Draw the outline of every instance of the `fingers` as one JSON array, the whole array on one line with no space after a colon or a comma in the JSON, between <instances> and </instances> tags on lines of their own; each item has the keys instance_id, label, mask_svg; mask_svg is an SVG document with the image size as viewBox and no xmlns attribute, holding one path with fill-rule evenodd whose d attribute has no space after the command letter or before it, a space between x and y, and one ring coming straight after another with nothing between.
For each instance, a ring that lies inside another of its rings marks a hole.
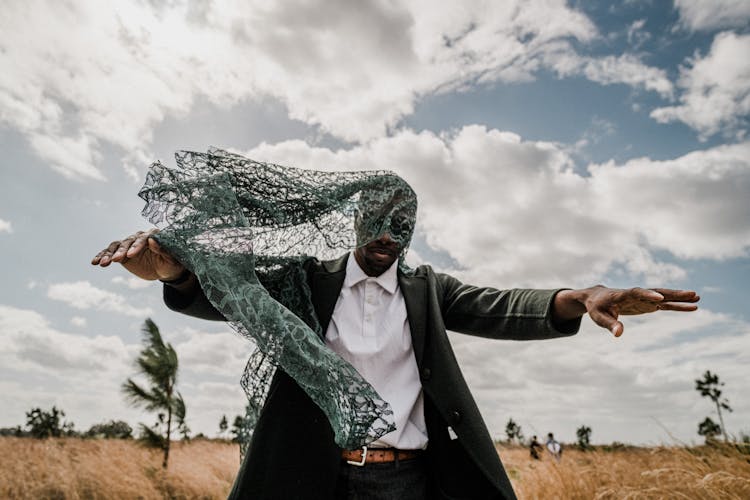
<instances>
[{"instance_id":1,"label":"fingers","mask_svg":"<svg viewBox=\"0 0 750 500\"><path fill-rule=\"evenodd\" d=\"M135 234L131 245L126 250L125 257L130 258L135 256L144 249L147 248L147 244L150 236L156 232L154 229L149 231L145 232L140 231Z\"/></svg>"},{"instance_id":2,"label":"fingers","mask_svg":"<svg viewBox=\"0 0 750 500\"><path fill-rule=\"evenodd\" d=\"M126 255L129 253L129 250L138 237L140 232L134 235L127 238L121 242L119 246L115 251L111 258L111 262L119 262L124 263L127 259Z\"/></svg>"},{"instance_id":3,"label":"fingers","mask_svg":"<svg viewBox=\"0 0 750 500\"><path fill-rule=\"evenodd\" d=\"M626 291L634 297L641 300L655 302L659 302L665 300L664 296L659 290L655 289L633 288Z\"/></svg>"},{"instance_id":4,"label":"fingers","mask_svg":"<svg viewBox=\"0 0 750 500\"><path fill-rule=\"evenodd\" d=\"M620 321L616 321L612 328L610 330L614 336L615 338L619 337L623 334L624 330L624 326Z\"/></svg>"},{"instance_id":5,"label":"fingers","mask_svg":"<svg viewBox=\"0 0 750 500\"><path fill-rule=\"evenodd\" d=\"M699 306L692 304L681 303L667 302L662 303L658 304L658 308L661 310L677 311L682 312L689 312L697 310Z\"/></svg>"},{"instance_id":6,"label":"fingers","mask_svg":"<svg viewBox=\"0 0 750 500\"><path fill-rule=\"evenodd\" d=\"M624 325L618 320L616 315L611 312L598 309L593 309L589 311L589 315L596 324L608 330L616 337L621 336L624 331Z\"/></svg>"},{"instance_id":7,"label":"fingers","mask_svg":"<svg viewBox=\"0 0 750 500\"><path fill-rule=\"evenodd\" d=\"M589 316L598 325L609 330L616 337L620 337L624 331L624 324L617 319L621 315L637 315L662 310L684 312L696 311L698 307L695 303L701 299L694 291L666 289L659 288L653 289L635 288L620 290L593 287L586 305Z\"/></svg>"},{"instance_id":8,"label":"fingers","mask_svg":"<svg viewBox=\"0 0 750 500\"><path fill-rule=\"evenodd\" d=\"M658 309L663 310L683 312L689 312L697 310L699 306L695 305L700 299L696 292L691 290L657 289L653 290L661 294L665 299L658 304Z\"/></svg>"},{"instance_id":9,"label":"fingers","mask_svg":"<svg viewBox=\"0 0 750 500\"><path fill-rule=\"evenodd\" d=\"M656 288L652 290L661 294L664 298L664 302L686 302L691 303L698 302L700 298L695 291L689 290L680 290Z\"/></svg>"},{"instance_id":10,"label":"fingers","mask_svg":"<svg viewBox=\"0 0 750 500\"><path fill-rule=\"evenodd\" d=\"M621 291L616 305L620 314L629 315L641 314L654 312L658 310L667 310L688 312L696 310L697 306L691 305L700 300L700 297L693 291L662 289L654 289L648 290L640 288L634 288Z\"/></svg>"},{"instance_id":11,"label":"fingers","mask_svg":"<svg viewBox=\"0 0 750 500\"><path fill-rule=\"evenodd\" d=\"M113 241L109 246L98 253L91 261L92 265L99 265L102 267L107 267L111 262L112 256L119 247L121 243L120 241Z\"/></svg>"},{"instance_id":12,"label":"fingers","mask_svg":"<svg viewBox=\"0 0 750 500\"><path fill-rule=\"evenodd\" d=\"M155 228L145 232L140 231L122 240L117 240L110 243L108 247L99 252L91 261L91 265L98 265L102 267L107 267L113 262L119 262L124 263L130 258L134 257L146 247L146 242L151 235L156 233L159 230Z\"/></svg>"}]
</instances>

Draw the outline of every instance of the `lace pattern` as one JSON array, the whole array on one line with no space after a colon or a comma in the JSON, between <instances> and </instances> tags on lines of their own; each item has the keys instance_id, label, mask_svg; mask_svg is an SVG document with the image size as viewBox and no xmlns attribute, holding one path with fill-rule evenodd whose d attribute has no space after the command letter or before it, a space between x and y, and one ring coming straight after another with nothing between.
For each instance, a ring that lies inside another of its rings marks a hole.
<instances>
[{"instance_id":1,"label":"lace pattern","mask_svg":"<svg viewBox=\"0 0 750 500\"><path fill-rule=\"evenodd\" d=\"M403 260L414 230L417 202L412 188L398 176L388 171L330 172L310 171L255 161L216 148L204 153L184 151L176 153L176 169L157 162L152 165L139 195L147 202L142 215L162 229L155 238L196 275L207 298L225 317L236 332L256 345L241 380L249 399L249 408L258 415L277 367L288 373L324 412L332 426L337 444L346 450L363 446L394 430L391 408L353 367L325 346L311 298L305 267L308 258L331 259L346 251L374 240L387 231L400 246L399 264L403 272L410 272Z\"/></svg>"}]
</instances>

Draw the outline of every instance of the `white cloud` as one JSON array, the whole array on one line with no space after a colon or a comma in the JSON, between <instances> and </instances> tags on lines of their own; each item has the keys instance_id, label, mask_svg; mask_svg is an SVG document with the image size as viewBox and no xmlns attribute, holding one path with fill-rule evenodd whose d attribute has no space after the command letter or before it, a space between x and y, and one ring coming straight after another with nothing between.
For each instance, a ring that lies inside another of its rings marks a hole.
<instances>
[{"instance_id":1,"label":"white cloud","mask_svg":"<svg viewBox=\"0 0 750 500\"><path fill-rule=\"evenodd\" d=\"M189 366L192 371L203 374L220 375L236 380L239 387L238 382L250 354L254 349L253 345L248 341L231 332L215 333L209 333L187 329L181 335L179 340L173 343L175 350L179 353L182 366Z\"/></svg>"},{"instance_id":2,"label":"white cloud","mask_svg":"<svg viewBox=\"0 0 750 500\"><path fill-rule=\"evenodd\" d=\"M633 87L656 92L663 97L670 98L673 92L673 86L664 70L646 65L636 55L627 53L616 56L590 57L578 55L568 44L558 44L553 50L549 50L544 56L545 64L558 73L560 77L582 75L590 80L604 85L617 84L625 84Z\"/></svg>"},{"instance_id":3,"label":"white cloud","mask_svg":"<svg viewBox=\"0 0 750 500\"><path fill-rule=\"evenodd\" d=\"M117 372L124 369L130 356L129 350L118 336L103 336L87 337L61 332L52 328L46 318L35 311L0 305L0 333L3 339L1 343L0 354L3 358L2 367L22 371L32 370L44 373L70 373L89 376L94 372Z\"/></svg>"},{"instance_id":4,"label":"white cloud","mask_svg":"<svg viewBox=\"0 0 750 500\"><path fill-rule=\"evenodd\" d=\"M718 132L734 133L742 137L747 131L747 116L750 112L750 60L747 56L750 52L750 35L738 35L728 32L718 34L715 38L708 54L703 57L697 56L690 60L688 66L682 67L678 85L682 91L679 105L657 108L651 112L651 116L661 123L681 121L700 133L700 138L704 139Z\"/></svg>"},{"instance_id":5,"label":"white cloud","mask_svg":"<svg viewBox=\"0 0 750 500\"><path fill-rule=\"evenodd\" d=\"M750 3L745 0L675 0L674 4L679 13L681 23L691 30L708 30L746 26L750 17Z\"/></svg>"},{"instance_id":6,"label":"white cloud","mask_svg":"<svg viewBox=\"0 0 750 500\"><path fill-rule=\"evenodd\" d=\"M607 164L590 167L592 176L590 185L597 209L616 220L616 224L636 232L654 247L666 250L681 258L706 258L721 259L746 256L750 244L750 210L746 200L746 194L750 188L750 141L690 153L673 160L655 161L645 158L631 160L623 165Z\"/></svg>"},{"instance_id":7,"label":"white cloud","mask_svg":"<svg viewBox=\"0 0 750 500\"><path fill-rule=\"evenodd\" d=\"M66 419L74 422L78 430L84 430L94 423L115 419L124 419L134 426L138 422L151 422L155 416L128 406L121 392L121 385L129 377L137 376L134 361L141 346L137 344L125 344L120 336L108 334L91 336L77 335L55 329L45 317L35 311L0 304L0 391L3 395L3 403L0 407L0 427L23 424L23 413L33 407L51 408L52 404L66 411ZM187 330L183 332L166 332L162 330L165 341L173 342L180 361L178 389L185 399L188 410L188 423L193 431L215 435L222 414L233 416L243 411L246 399L239 383L246 355L241 340L229 333L215 334ZM174 337L183 338L184 342L174 343ZM193 342L200 347L191 350Z\"/></svg>"},{"instance_id":8,"label":"white cloud","mask_svg":"<svg viewBox=\"0 0 750 500\"><path fill-rule=\"evenodd\" d=\"M638 49L640 46L651 38L651 34L647 31L643 29L646 23L646 19L640 19L633 22L627 29L627 41L634 49Z\"/></svg>"},{"instance_id":9,"label":"white cloud","mask_svg":"<svg viewBox=\"0 0 750 500\"><path fill-rule=\"evenodd\" d=\"M84 327L88 324L86 318L79 316L73 316L70 321L72 325L79 327Z\"/></svg>"},{"instance_id":10,"label":"white cloud","mask_svg":"<svg viewBox=\"0 0 750 500\"><path fill-rule=\"evenodd\" d=\"M586 319L579 334L571 338L532 342L501 342L456 335L451 336L457 358L493 435L502 436L505 423L510 416L522 425L527 434L554 431L559 440L574 441L576 428L585 423L594 429L594 442L607 443L622 439L627 432L629 442L654 444L654 436L660 436L663 442L676 444L656 422L664 423L674 436L686 442L701 440L696 433L697 423L712 412L712 405L694 390L694 382L707 368L717 372L726 383L725 393L738 412L726 416L729 429L736 432L744 426L743 416L750 406L740 398L745 382L750 374L748 349L750 342L750 324L729 316L701 310L695 313L661 313L644 317L624 318L625 332L623 337L615 339ZM627 422L627 431L622 427Z\"/></svg>"},{"instance_id":11,"label":"white cloud","mask_svg":"<svg viewBox=\"0 0 750 500\"><path fill-rule=\"evenodd\" d=\"M10 222L2 219L0 219L0 233L4 232L11 233L14 231Z\"/></svg>"},{"instance_id":12,"label":"white cloud","mask_svg":"<svg viewBox=\"0 0 750 500\"><path fill-rule=\"evenodd\" d=\"M148 288L148 287L152 286L152 283L146 280L130 276L126 277L121 276L117 276L112 278L111 282L119 285L123 285L130 289L136 290Z\"/></svg>"},{"instance_id":13,"label":"white cloud","mask_svg":"<svg viewBox=\"0 0 750 500\"><path fill-rule=\"evenodd\" d=\"M591 123L587 129L581 134L581 138L577 140L573 146L568 148L571 154L583 155L584 159L586 157L585 152L586 148L599 143L605 138L614 135L617 130L617 126L612 122L595 116L592 118Z\"/></svg>"},{"instance_id":14,"label":"white cloud","mask_svg":"<svg viewBox=\"0 0 750 500\"><path fill-rule=\"evenodd\" d=\"M578 56L570 42L589 43L599 38L598 30L584 14L568 6L564 0L542 1L436 3L427 1L354 3L346 1L244 2L225 0L200 5L176 3L155 7L146 2L115 5L93 1L70 3L36 1L11 3L0 17L0 119L26 135L33 149L61 174L74 179L105 179L99 160L101 147L110 143L124 152L123 165L134 178L149 160L153 128L167 116L180 116L188 112L199 97L222 107L250 99L276 98L285 104L291 116L346 140L365 141L387 134L422 96L498 81L532 80L537 71L551 67L561 76L580 75L603 84L621 83L669 95L672 86L660 70L645 65L632 54L595 58Z\"/></svg>"},{"instance_id":15,"label":"white cloud","mask_svg":"<svg viewBox=\"0 0 750 500\"><path fill-rule=\"evenodd\" d=\"M30 143L34 151L42 158L49 161L52 168L67 178L78 180L88 178L98 180L105 180L104 174L95 166L100 156L96 146L96 140L86 135L80 135L76 137L66 137L46 132L33 132L28 134Z\"/></svg>"},{"instance_id":16,"label":"white cloud","mask_svg":"<svg viewBox=\"0 0 750 500\"><path fill-rule=\"evenodd\" d=\"M120 295L95 287L87 281L78 281L54 284L48 287L47 295L50 299L61 301L75 308L84 310L93 309L139 317L144 317L152 314L152 310L148 308L138 308L128 304L126 298Z\"/></svg>"},{"instance_id":17,"label":"white cloud","mask_svg":"<svg viewBox=\"0 0 750 500\"><path fill-rule=\"evenodd\" d=\"M671 97L673 88L664 70L648 66L641 62L639 58L631 54L625 54L618 56L608 56L595 59L591 58L586 60L583 69L584 75L591 80L605 85L618 83L636 87L641 87L649 91L655 91L663 97Z\"/></svg>"},{"instance_id":18,"label":"white cloud","mask_svg":"<svg viewBox=\"0 0 750 500\"><path fill-rule=\"evenodd\" d=\"M517 134L467 125L450 136L403 131L360 147L336 151L311 147L300 140L260 146L248 152L249 157L306 168L353 169L394 169L415 187L420 203L418 229L433 250L445 252L458 264L455 272L471 283L501 286L588 286L613 270L623 272L628 279L651 285L679 282L687 276L684 268L656 256L661 249L681 258L722 259L747 255L750 247L750 208L745 199L750 187L750 142L694 152L669 161L654 161L644 157L622 164L591 165L589 177L575 173L567 149L557 144L522 140Z\"/></svg>"}]
</instances>

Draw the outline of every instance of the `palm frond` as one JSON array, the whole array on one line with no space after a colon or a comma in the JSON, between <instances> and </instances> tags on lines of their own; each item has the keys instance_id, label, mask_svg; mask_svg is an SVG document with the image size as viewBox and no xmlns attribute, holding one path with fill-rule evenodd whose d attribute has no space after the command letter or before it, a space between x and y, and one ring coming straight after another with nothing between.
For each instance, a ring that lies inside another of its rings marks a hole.
<instances>
[{"instance_id":1,"label":"palm frond","mask_svg":"<svg viewBox=\"0 0 750 500\"><path fill-rule=\"evenodd\" d=\"M142 406L157 401L153 394L140 386L134 381L132 379L128 378L122 386L122 390L129 402L134 406Z\"/></svg>"},{"instance_id":2,"label":"palm frond","mask_svg":"<svg viewBox=\"0 0 750 500\"><path fill-rule=\"evenodd\" d=\"M186 407L183 398L179 391L173 399L173 413L177 420L180 425L183 425L185 420L186 414Z\"/></svg>"}]
</instances>

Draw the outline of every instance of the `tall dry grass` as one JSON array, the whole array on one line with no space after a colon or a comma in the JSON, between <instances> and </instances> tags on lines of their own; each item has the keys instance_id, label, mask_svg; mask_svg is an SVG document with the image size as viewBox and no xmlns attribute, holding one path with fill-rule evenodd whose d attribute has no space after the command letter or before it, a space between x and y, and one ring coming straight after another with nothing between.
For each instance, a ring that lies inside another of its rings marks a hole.
<instances>
[{"instance_id":1,"label":"tall dry grass","mask_svg":"<svg viewBox=\"0 0 750 500\"><path fill-rule=\"evenodd\" d=\"M532 460L526 448L499 448L500 455L519 498L526 500L579 499L731 499L750 500L750 455L742 453L732 446L720 446L688 448L680 447L630 448L612 451L595 450L583 452L576 449L566 449L559 464L549 454L542 454L542 460Z\"/></svg>"},{"instance_id":2,"label":"tall dry grass","mask_svg":"<svg viewBox=\"0 0 750 500\"><path fill-rule=\"evenodd\" d=\"M236 445L219 441L195 440L189 443L175 443L171 453L168 472L161 469L161 452L141 447L132 441L114 440L85 440L74 438L39 440L27 438L0 437L0 499L35 499L203 499L226 498L238 466L238 449ZM750 499L750 456L728 446L689 448L632 448L608 452L567 449L560 464L545 454L540 462L531 460L525 448L500 448L499 452L518 495L522 500L545 499Z\"/></svg>"},{"instance_id":3,"label":"tall dry grass","mask_svg":"<svg viewBox=\"0 0 750 500\"><path fill-rule=\"evenodd\" d=\"M230 490L239 462L237 445L218 441L195 440L189 443L172 443L168 470L164 471L161 466L163 456L159 450L145 448L130 440L86 440L75 438L62 438L42 440L27 438L0 437L0 499L64 500L115 499L225 499Z\"/></svg>"}]
</instances>

